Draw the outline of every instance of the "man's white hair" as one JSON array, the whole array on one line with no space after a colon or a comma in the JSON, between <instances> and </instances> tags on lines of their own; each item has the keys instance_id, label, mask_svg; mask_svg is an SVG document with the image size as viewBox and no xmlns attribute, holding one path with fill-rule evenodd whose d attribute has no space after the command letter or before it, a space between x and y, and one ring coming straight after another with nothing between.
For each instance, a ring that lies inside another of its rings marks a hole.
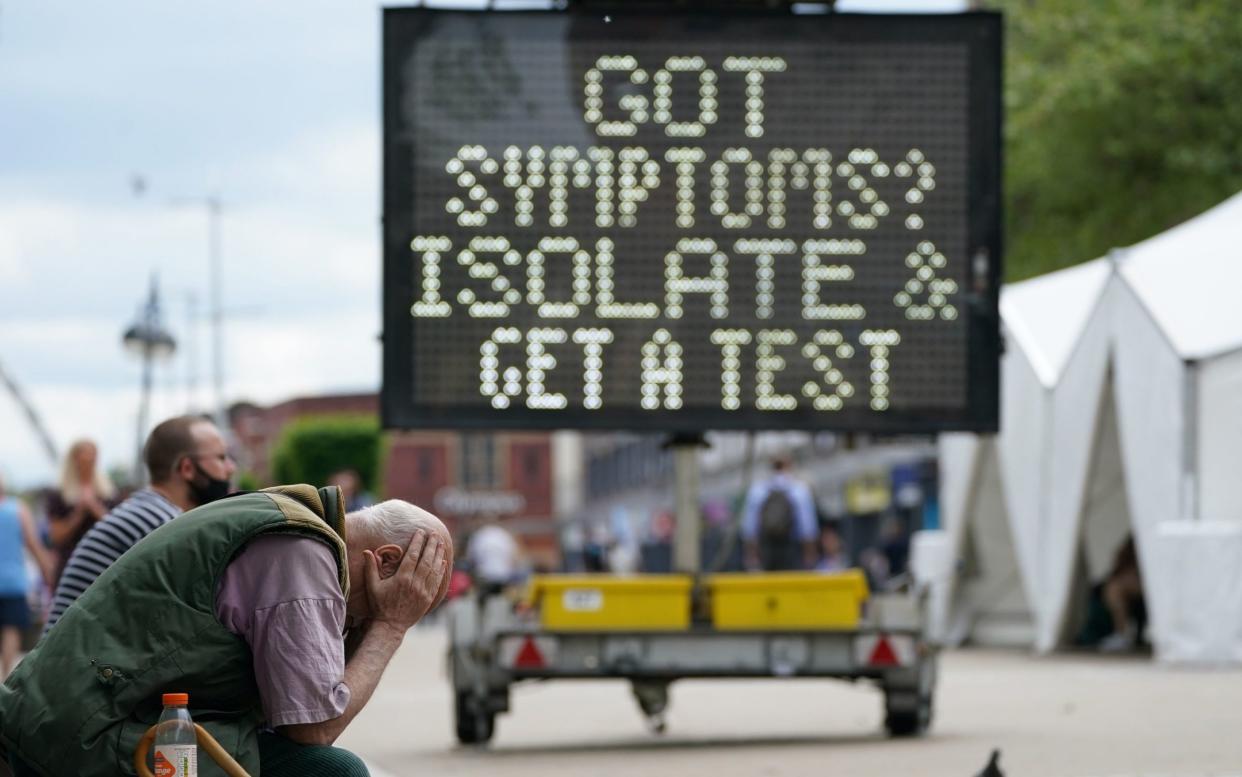
<instances>
[{"instance_id":1,"label":"man's white hair","mask_svg":"<svg viewBox=\"0 0 1242 777\"><path fill-rule=\"evenodd\" d=\"M358 510L351 514L355 521L355 530L360 528L369 539L379 544L394 544L405 547L417 529L424 529L432 535L447 536L447 530L441 521L431 514L416 506L402 500L392 499Z\"/></svg>"}]
</instances>

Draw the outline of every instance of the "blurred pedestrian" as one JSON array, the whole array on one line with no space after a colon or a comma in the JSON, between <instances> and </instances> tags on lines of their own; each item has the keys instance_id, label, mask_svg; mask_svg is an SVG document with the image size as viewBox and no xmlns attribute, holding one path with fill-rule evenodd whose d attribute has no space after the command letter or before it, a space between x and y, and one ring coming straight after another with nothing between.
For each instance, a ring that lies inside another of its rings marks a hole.
<instances>
[{"instance_id":1,"label":"blurred pedestrian","mask_svg":"<svg viewBox=\"0 0 1242 777\"><path fill-rule=\"evenodd\" d=\"M615 506L610 513L610 532L612 543L607 555L608 570L614 574L632 574L638 571L641 560L637 535L632 522L630 512L623 507Z\"/></svg>"},{"instance_id":2,"label":"blurred pedestrian","mask_svg":"<svg viewBox=\"0 0 1242 777\"><path fill-rule=\"evenodd\" d=\"M888 558L880 549L873 546L865 549L859 554L859 565L863 570L867 578L868 586L873 590L885 590L890 579L890 568Z\"/></svg>"},{"instance_id":3,"label":"blurred pedestrian","mask_svg":"<svg viewBox=\"0 0 1242 777\"><path fill-rule=\"evenodd\" d=\"M606 573L610 571L609 567L608 554L612 544L612 538L608 526L599 521L591 525L588 530L583 551L584 570L588 573Z\"/></svg>"},{"instance_id":4,"label":"blurred pedestrian","mask_svg":"<svg viewBox=\"0 0 1242 777\"><path fill-rule=\"evenodd\" d=\"M0 477L0 679L6 678L17 662L21 647L22 635L30 624L29 583L23 547L36 562L46 583L50 586L54 568L54 559L38 538L33 519L25 504L15 497L7 493L4 481Z\"/></svg>"},{"instance_id":5,"label":"blurred pedestrian","mask_svg":"<svg viewBox=\"0 0 1242 777\"><path fill-rule=\"evenodd\" d=\"M746 497L740 531L744 544L744 564L751 571L805 570L813 568L817 560L816 541L819 533L815 505L809 486L794 474L792 461L787 455L777 455L772 461L772 473L766 478L753 484Z\"/></svg>"},{"instance_id":6,"label":"blurred pedestrian","mask_svg":"<svg viewBox=\"0 0 1242 777\"><path fill-rule=\"evenodd\" d=\"M116 490L110 478L98 468L98 449L93 441L81 439L72 444L63 460L58 488L49 495L47 510L49 538L56 555L56 567L53 580L58 581L73 550L93 525L102 518L115 503Z\"/></svg>"},{"instance_id":7,"label":"blurred pedestrian","mask_svg":"<svg viewBox=\"0 0 1242 777\"><path fill-rule=\"evenodd\" d=\"M905 573L908 564L909 552L909 536L900 520L894 516L889 516L883 521L880 532L880 543L879 550L884 556L888 572L890 578L899 576Z\"/></svg>"},{"instance_id":8,"label":"blurred pedestrian","mask_svg":"<svg viewBox=\"0 0 1242 777\"><path fill-rule=\"evenodd\" d=\"M340 488L344 499L347 512L353 512L374 504L374 499L371 494L364 489L359 473L353 469L342 469L332 474L328 480L328 485Z\"/></svg>"},{"instance_id":9,"label":"blurred pedestrian","mask_svg":"<svg viewBox=\"0 0 1242 777\"><path fill-rule=\"evenodd\" d=\"M223 437L212 421L200 416L182 416L163 421L151 432L144 446L144 461L151 485L137 491L90 528L70 556L57 584L51 609L44 627L45 634L93 582L124 553L153 531L187 510L218 500L229 493L236 468Z\"/></svg>"},{"instance_id":10,"label":"blurred pedestrian","mask_svg":"<svg viewBox=\"0 0 1242 777\"><path fill-rule=\"evenodd\" d=\"M842 571L849 568L849 561L844 551L841 537L835 526L825 524L820 531L820 546L821 556L815 567L816 571L828 573Z\"/></svg>"},{"instance_id":11,"label":"blurred pedestrian","mask_svg":"<svg viewBox=\"0 0 1242 777\"><path fill-rule=\"evenodd\" d=\"M902 582L908 567L910 540L901 522L896 516L889 515L882 518L875 542L861 551L858 557L858 566L863 569L867 577L869 586L874 590L886 590Z\"/></svg>"},{"instance_id":12,"label":"blurred pedestrian","mask_svg":"<svg viewBox=\"0 0 1242 777\"><path fill-rule=\"evenodd\" d=\"M501 525L497 516L492 513L481 516L479 527L471 534L466 551L466 556L477 589L485 593L497 593L518 580L521 566L521 549L513 535Z\"/></svg>"}]
</instances>

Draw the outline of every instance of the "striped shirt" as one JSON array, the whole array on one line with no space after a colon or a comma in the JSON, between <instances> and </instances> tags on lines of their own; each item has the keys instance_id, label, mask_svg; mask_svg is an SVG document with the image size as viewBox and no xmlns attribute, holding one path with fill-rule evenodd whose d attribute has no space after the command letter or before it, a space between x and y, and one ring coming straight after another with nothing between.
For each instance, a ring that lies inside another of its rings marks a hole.
<instances>
[{"instance_id":1,"label":"striped shirt","mask_svg":"<svg viewBox=\"0 0 1242 777\"><path fill-rule=\"evenodd\" d=\"M60 578L43 633L51 629L68 608L94 581L124 553L157 528L181 514L182 510L149 487L136 492L108 513L88 531L73 551Z\"/></svg>"}]
</instances>

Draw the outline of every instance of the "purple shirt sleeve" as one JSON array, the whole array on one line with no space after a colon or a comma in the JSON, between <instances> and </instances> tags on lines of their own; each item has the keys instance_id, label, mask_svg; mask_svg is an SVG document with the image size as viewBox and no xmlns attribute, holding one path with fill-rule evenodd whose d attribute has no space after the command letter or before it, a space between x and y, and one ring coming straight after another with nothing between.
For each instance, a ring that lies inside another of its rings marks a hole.
<instances>
[{"instance_id":1,"label":"purple shirt sleeve","mask_svg":"<svg viewBox=\"0 0 1242 777\"><path fill-rule=\"evenodd\" d=\"M271 534L251 541L225 569L216 598L216 616L226 628L246 640L253 654L255 674L267 723L272 727L321 722L341 716L350 701L350 689L344 683L344 645L345 601L339 582L335 556L325 544L313 538Z\"/></svg>"}]
</instances>

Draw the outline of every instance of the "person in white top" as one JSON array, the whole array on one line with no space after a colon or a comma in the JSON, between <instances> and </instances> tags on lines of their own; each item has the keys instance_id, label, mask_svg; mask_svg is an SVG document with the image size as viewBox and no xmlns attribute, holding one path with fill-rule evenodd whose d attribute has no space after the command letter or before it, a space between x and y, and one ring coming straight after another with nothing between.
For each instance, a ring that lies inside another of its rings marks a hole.
<instances>
[{"instance_id":1,"label":"person in white top","mask_svg":"<svg viewBox=\"0 0 1242 777\"><path fill-rule=\"evenodd\" d=\"M495 515L489 515L482 518L482 524L470 537L466 551L466 557L476 584L479 588L497 590L514 582L519 575L522 556L520 546L510 532L500 525Z\"/></svg>"}]
</instances>

